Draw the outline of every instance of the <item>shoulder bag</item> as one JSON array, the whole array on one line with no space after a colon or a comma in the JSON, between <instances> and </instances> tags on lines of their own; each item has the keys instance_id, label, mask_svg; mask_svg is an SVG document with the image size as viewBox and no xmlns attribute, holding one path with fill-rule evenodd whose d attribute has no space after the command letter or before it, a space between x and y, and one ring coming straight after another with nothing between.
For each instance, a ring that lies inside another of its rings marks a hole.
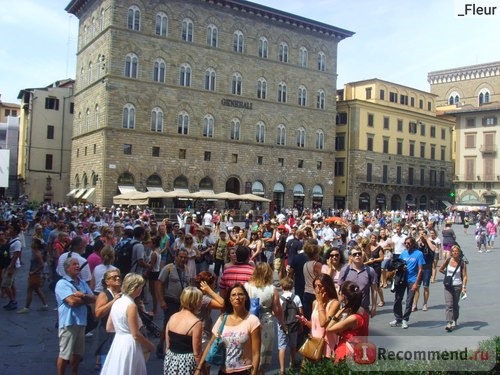
<instances>
[{"instance_id":1,"label":"shoulder bag","mask_svg":"<svg viewBox=\"0 0 500 375\"><path fill-rule=\"evenodd\" d=\"M222 336L223 329L227 318L227 314L224 314L224 316L218 330L216 337L212 343L205 359L205 362L215 366L222 366L225 364L226 350L225 345L221 336Z\"/></svg>"},{"instance_id":2,"label":"shoulder bag","mask_svg":"<svg viewBox=\"0 0 500 375\"><path fill-rule=\"evenodd\" d=\"M463 267L461 263L457 265L457 266L451 275L452 276L447 275L447 270L449 263L449 259L446 264L446 274L443 280L444 287L447 288L452 288L453 284L453 278L456 272L459 267Z\"/></svg>"},{"instance_id":3,"label":"shoulder bag","mask_svg":"<svg viewBox=\"0 0 500 375\"><path fill-rule=\"evenodd\" d=\"M323 337L317 337L309 336L301 347L300 346L299 353L304 357L311 361L317 361L322 359L326 342L325 339L326 331L326 327L322 336Z\"/></svg>"}]
</instances>

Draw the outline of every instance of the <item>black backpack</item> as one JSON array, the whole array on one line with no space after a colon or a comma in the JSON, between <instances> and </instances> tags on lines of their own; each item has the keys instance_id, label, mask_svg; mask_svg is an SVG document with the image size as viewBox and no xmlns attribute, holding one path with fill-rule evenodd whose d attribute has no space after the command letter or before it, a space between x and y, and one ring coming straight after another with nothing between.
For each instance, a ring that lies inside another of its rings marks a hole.
<instances>
[{"instance_id":1,"label":"black backpack","mask_svg":"<svg viewBox=\"0 0 500 375\"><path fill-rule=\"evenodd\" d=\"M115 260L114 265L120 270L122 277L131 271L136 262L132 263L133 247L140 242L131 238L127 238L119 241L115 248Z\"/></svg>"},{"instance_id":2,"label":"black backpack","mask_svg":"<svg viewBox=\"0 0 500 375\"><path fill-rule=\"evenodd\" d=\"M12 259L10 253L10 247L15 241L19 241L17 238L15 239L10 241L1 246L0 247L0 269L4 269L8 267L10 264Z\"/></svg>"},{"instance_id":3,"label":"black backpack","mask_svg":"<svg viewBox=\"0 0 500 375\"><path fill-rule=\"evenodd\" d=\"M282 296L280 297L283 302L283 306L282 307L284 315L284 322L287 326L289 333L297 330L299 326L298 320L297 320L296 316L299 312L299 309L297 305L294 300L295 296L293 293L291 296L286 298Z\"/></svg>"}]
</instances>

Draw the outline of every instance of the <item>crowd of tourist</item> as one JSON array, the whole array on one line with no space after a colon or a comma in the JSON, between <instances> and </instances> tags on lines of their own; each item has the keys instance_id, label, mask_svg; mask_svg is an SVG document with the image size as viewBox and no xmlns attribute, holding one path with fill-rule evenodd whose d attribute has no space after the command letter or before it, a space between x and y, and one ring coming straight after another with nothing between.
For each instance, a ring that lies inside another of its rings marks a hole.
<instances>
[{"instance_id":1,"label":"crowd of tourist","mask_svg":"<svg viewBox=\"0 0 500 375\"><path fill-rule=\"evenodd\" d=\"M146 374L145 361L151 352L164 359L164 374L208 374L211 363L206 360L211 345L219 336L226 345L226 357L219 374L264 374L271 364L273 349L277 345L280 373L300 365L297 349L307 336L325 337L324 357L337 362L352 355L352 345L368 335L370 320L385 303L384 294L390 290L395 293L394 318L388 325L408 329L411 312L428 309L430 283L435 282L437 270L445 275L446 331L451 332L458 327L459 309L458 301L467 292L467 262L456 239L453 227L462 224L466 235L469 225L474 225L478 252L492 252L498 228L498 216L483 214L463 217L436 211L389 211L353 212L346 210L303 210L285 210L275 214L248 212L241 227L235 223L230 212L207 210L199 215L181 209L175 219L160 219L150 210L116 208L104 209L79 205L54 207L46 204L35 210L17 209L2 203L0 219L0 245L8 260L0 264L2 295L9 299L5 309L24 314L31 312L33 292L41 299L40 311L49 309L43 289L44 281L55 294L58 304L59 354L57 362L58 373L62 375L69 364L75 374L85 349L86 329L94 315L98 320L95 343L96 367L103 374ZM19 310L15 285L16 270L21 266L21 250L31 247L27 296L25 306ZM153 344L142 327L146 322L140 317L159 318L162 313L161 338ZM212 310L218 311L215 325L212 320ZM421 285L423 289L422 305L418 305ZM26 233L32 237L31 245L25 242ZM290 354L290 363L285 363L287 349ZM406 294L406 308L401 308Z\"/></svg>"}]
</instances>

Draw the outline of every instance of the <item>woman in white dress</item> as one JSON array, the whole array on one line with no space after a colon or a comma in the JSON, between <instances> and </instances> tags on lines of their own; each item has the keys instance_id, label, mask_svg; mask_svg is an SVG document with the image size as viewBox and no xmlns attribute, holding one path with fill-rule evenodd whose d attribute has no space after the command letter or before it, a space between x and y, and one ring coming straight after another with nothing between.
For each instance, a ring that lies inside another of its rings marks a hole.
<instances>
[{"instance_id":1,"label":"woman in white dress","mask_svg":"<svg viewBox=\"0 0 500 375\"><path fill-rule=\"evenodd\" d=\"M139 330L142 323L138 314L138 308L134 301L141 293L145 282L144 278L140 274L130 273L125 276L122 285L122 296L113 304L107 324L106 328L108 332L115 332L115 336L107 357L102 369L101 375L143 375L147 374L144 352L150 352L154 350L154 344L141 334Z\"/></svg>"}]
</instances>

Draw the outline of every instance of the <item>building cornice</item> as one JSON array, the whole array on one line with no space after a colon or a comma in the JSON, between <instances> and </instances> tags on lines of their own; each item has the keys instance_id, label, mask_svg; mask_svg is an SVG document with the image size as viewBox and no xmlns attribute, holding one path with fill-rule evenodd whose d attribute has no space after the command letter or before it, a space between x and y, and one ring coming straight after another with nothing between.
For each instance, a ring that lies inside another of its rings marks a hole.
<instances>
[{"instance_id":1,"label":"building cornice","mask_svg":"<svg viewBox=\"0 0 500 375\"><path fill-rule=\"evenodd\" d=\"M459 81L464 81L478 79L495 76L500 76L500 61L496 62L474 65L437 71L431 72L428 73L428 81L431 85L435 84L448 83Z\"/></svg>"},{"instance_id":2,"label":"building cornice","mask_svg":"<svg viewBox=\"0 0 500 375\"><path fill-rule=\"evenodd\" d=\"M198 0L201 2L214 6L214 5L228 8L234 11L238 11L243 13L258 16L276 22L285 24L302 29L322 34L329 36L339 41L352 36L354 32L296 15L248 1L242 0ZM79 13L90 3L95 0L71 0L65 9L69 13L73 14L78 17Z\"/></svg>"}]
</instances>

